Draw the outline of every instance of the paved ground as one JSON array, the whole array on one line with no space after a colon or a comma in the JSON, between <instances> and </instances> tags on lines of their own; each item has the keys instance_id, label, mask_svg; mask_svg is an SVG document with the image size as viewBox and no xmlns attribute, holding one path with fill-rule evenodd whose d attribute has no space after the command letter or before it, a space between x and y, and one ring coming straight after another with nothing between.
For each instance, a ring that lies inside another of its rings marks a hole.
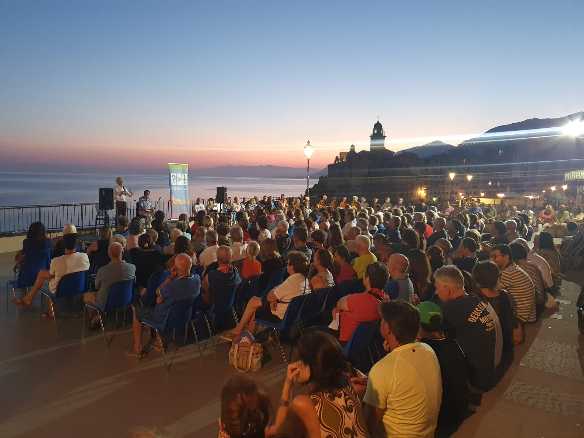
<instances>
[{"instance_id":1,"label":"paved ground","mask_svg":"<svg viewBox=\"0 0 584 438\"><path fill-rule=\"evenodd\" d=\"M80 320L60 320L56 323L40 319L38 310L18 312L10 305L7 309L3 295L0 300L0 330L3 334L0 349L0 437L65 437L81 435L87 437L124 437L145 431L153 431L163 437L216 437L216 423L219 412L218 395L223 382L234 372L227 364L227 346L205 343L203 351L193 346L182 348L175 356L170 373L166 373L160 356L154 353L142 361L126 357L124 353L130 342L128 330L117 333L110 349L106 348L102 338L94 335L82 342ZM578 288L568 283L564 288L559 316L563 319L548 318L529 329L529 341L518 350L515 364L498 387L486 396L478 413L466 421L456 437L565 437L584 438L584 339L577 333L574 304ZM273 396L276 402L284 373L284 368L275 353L274 360L256 376ZM3 294L5 280L9 277L10 255L0 255L0 277Z\"/></svg>"}]
</instances>

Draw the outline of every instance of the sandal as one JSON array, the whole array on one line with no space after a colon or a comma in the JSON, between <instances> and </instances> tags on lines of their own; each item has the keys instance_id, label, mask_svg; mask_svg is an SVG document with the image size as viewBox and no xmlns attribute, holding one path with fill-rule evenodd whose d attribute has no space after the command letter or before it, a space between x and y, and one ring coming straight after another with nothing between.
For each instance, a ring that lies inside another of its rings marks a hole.
<instances>
[{"instance_id":1,"label":"sandal","mask_svg":"<svg viewBox=\"0 0 584 438\"><path fill-rule=\"evenodd\" d=\"M17 307L22 308L30 308L32 305L32 301L26 301L24 297L22 298L12 298L12 301Z\"/></svg>"},{"instance_id":2,"label":"sandal","mask_svg":"<svg viewBox=\"0 0 584 438\"><path fill-rule=\"evenodd\" d=\"M217 337L222 340L229 342L233 342L236 338L240 336L240 334L236 334L236 333L232 331L229 331L219 334Z\"/></svg>"}]
</instances>

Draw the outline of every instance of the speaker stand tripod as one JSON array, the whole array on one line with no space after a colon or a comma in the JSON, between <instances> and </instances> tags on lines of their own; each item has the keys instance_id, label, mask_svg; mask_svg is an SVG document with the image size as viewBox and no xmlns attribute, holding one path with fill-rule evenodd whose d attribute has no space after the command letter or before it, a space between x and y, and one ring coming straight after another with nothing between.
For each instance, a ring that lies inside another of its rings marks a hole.
<instances>
[{"instance_id":1,"label":"speaker stand tripod","mask_svg":"<svg viewBox=\"0 0 584 438\"><path fill-rule=\"evenodd\" d=\"M97 236L98 229L110 227L110 219L109 214L107 210L98 210L95 220L95 228L96 234Z\"/></svg>"}]
</instances>

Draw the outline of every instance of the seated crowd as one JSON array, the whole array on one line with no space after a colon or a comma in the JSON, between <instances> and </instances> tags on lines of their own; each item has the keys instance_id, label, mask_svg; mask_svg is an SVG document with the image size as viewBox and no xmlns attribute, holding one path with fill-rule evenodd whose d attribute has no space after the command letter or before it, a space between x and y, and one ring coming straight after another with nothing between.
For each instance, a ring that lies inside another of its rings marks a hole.
<instances>
[{"instance_id":1,"label":"seated crowd","mask_svg":"<svg viewBox=\"0 0 584 438\"><path fill-rule=\"evenodd\" d=\"M40 268L24 297L15 299L17 305L27 308L47 281L50 293L56 293L59 280L69 273L88 271L93 281L83 300L104 308L112 284L135 278L136 296L133 306L133 349L129 354L140 357L153 348L165 348L154 335L146 346L142 344L142 321L162 322L175 303L187 302L199 311L216 313L229 296L252 284L252 294L234 298L240 302L239 317L228 327L215 321L217 327L233 329L224 333L230 340L257 329L256 320L282 322L293 299L302 295L326 293L334 297L320 326L305 332L296 343L297 360L289 365L278 409L273 416L267 398L253 381L240 375L231 379L222 391L221 434L232 438L270 436L293 437L450 436L480 404L482 395L497 385L513 361L514 346L524 341L526 328L535 322L558 293L561 281L561 257L547 228L538 233L538 217L506 207L499 210L474 204L462 207L407 206L346 198L328 201L325 196L313 209L303 200L265 197L231 205L232 217L200 208L190 220L185 214L175 225L165 220L164 212L156 212L148 230L141 219L118 218L119 229L102 229L96 241L81 252L75 226L67 226L57 244L50 244L41 223L33 223L17 261L22 272L33 262ZM362 324L377 324L377 335L387 353L363 374L349 363L344 353ZM304 384L308 390L292 397L296 384Z\"/></svg>"}]
</instances>

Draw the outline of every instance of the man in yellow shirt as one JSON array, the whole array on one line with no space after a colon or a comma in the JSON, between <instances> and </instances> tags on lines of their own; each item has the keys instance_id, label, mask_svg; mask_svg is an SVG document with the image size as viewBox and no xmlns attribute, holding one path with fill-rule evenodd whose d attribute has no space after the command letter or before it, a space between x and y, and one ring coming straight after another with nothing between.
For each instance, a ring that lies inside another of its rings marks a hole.
<instances>
[{"instance_id":1,"label":"man in yellow shirt","mask_svg":"<svg viewBox=\"0 0 584 438\"><path fill-rule=\"evenodd\" d=\"M370 264L375 263L377 260L376 256L370 251L371 243L369 237L362 235L358 235L355 239L355 248L358 255L353 261L352 265L357 275L357 279L363 279L365 273L367 268Z\"/></svg>"},{"instance_id":2,"label":"man in yellow shirt","mask_svg":"<svg viewBox=\"0 0 584 438\"><path fill-rule=\"evenodd\" d=\"M420 317L417 309L408 303L401 301L392 301L381 304L380 309L382 316L380 330L384 340L384 347L389 353L372 367L369 373L363 402L364 416L371 436L380 437L434 438L442 397L442 382L439 363L435 353L429 345L416 341L419 328Z\"/></svg>"}]
</instances>

